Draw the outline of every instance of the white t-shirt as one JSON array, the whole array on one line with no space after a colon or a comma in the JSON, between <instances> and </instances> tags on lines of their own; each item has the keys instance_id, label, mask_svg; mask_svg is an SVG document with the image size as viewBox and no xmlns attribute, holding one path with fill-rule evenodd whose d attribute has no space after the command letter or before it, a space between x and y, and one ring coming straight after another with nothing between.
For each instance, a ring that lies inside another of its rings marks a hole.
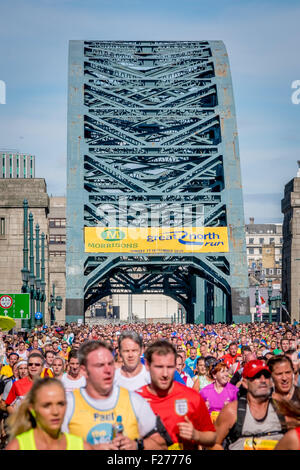
<instances>
[{"instance_id":1,"label":"white t-shirt","mask_svg":"<svg viewBox=\"0 0 300 470\"><path fill-rule=\"evenodd\" d=\"M86 380L84 376L82 376L78 379L75 380L69 379L67 373L65 373L62 377L62 379L61 380L65 388L65 389L66 392L70 392L75 389L79 388L87 386L86 385Z\"/></svg>"},{"instance_id":2,"label":"white t-shirt","mask_svg":"<svg viewBox=\"0 0 300 470\"><path fill-rule=\"evenodd\" d=\"M153 430L156 425L156 417L147 401L141 396L134 392L129 392L130 396L130 400L136 417L138 422L138 427L140 436L143 437ZM99 411L105 411L113 409L116 405L119 397L119 386L114 386L111 394L108 398L102 399L94 399L88 395L85 388L81 388L81 394L88 404ZM67 393L67 407L62 428L62 432L69 432L68 425L72 417L74 409L74 396L72 392Z\"/></svg>"},{"instance_id":3,"label":"white t-shirt","mask_svg":"<svg viewBox=\"0 0 300 470\"><path fill-rule=\"evenodd\" d=\"M149 372L144 365L142 365L142 369L139 374L133 377L127 377L122 374L121 368L116 369L115 374L114 380L114 384L120 386L129 390L130 391L134 391L140 388L145 385L149 384L151 381L150 373Z\"/></svg>"}]
</instances>

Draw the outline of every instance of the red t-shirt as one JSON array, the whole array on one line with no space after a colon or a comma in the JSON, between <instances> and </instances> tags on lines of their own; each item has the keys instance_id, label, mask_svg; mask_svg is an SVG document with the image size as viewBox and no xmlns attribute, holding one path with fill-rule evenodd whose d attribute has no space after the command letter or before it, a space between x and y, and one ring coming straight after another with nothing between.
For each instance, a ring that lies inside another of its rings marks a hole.
<instances>
[{"instance_id":1,"label":"red t-shirt","mask_svg":"<svg viewBox=\"0 0 300 470\"><path fill-rule=\"evenodd\" d=\"M154 413L160 417L173 442L169 449L184 449L188 450L197 449L197 444L192 441L184 441L180 438L177 423L185 421L184 416L186 415L198 431L210 431L215 432L215 428L212 422L204 401L200 394L194 390L183 385L178 382L174 381L173 387L168 395L164 397L160 397L150 392L148 386L146 385L136 391L148 401Z\"/></svg>"},{"instance_id":2,"label":"red t-shirt","mask_svg":"<svg viewBox=\"0 0 300 470\"><path fill-rule=\"evenodd\" d=\"M241 354L237 354L234 356L228 353L229 354L225 354L222 358L227 366L228 368L234 364L234 363L239 362L239 361L236 359L241 357ZM236 368L238 369L241 367ZM240 363L239 364L240 367Z\"/></svg>"},{"instance_id":3,"label":"red t-shirt","mask_svg":"<svg viewBox=\"0 0 300 470\"><path fill-rule=\"evenodd\" d=\"M12 387L5 401L6 404L9 405L13 404L16 400L19 400L25 397L25 396L30 390L33 384L33 380L32 382L27 376L13 383Z\"/></svg>"}]
</instances>

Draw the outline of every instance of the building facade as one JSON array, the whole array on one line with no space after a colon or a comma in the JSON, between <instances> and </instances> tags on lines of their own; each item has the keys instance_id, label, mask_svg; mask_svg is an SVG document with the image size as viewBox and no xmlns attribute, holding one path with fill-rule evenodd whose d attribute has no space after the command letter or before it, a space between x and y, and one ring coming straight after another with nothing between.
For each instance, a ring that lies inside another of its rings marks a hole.
<instances>
[{"instance_id":1,"label":"building facade","mask_svg":"<svg viewBox=\"0 0 300 470\"><path fill-rule=\"evenodd\" d=\"M44 233L45 237L45 258L48 258L48 221L47 217L49 210L49 199L45 180L38 178L28 179L4 178L0 180L0 225L1 229L0 236L0 289L1 293L21 293L22 283L22 277L21 270L23 266L24 228L24 213L23 202L25 198L28 202L28 214L32 213L33 216L34 228L39 225L40 234ZM48 300L48 264L45 262L45 279L46 283L45 290ZM45 304L45 313L49 310ZM16 326L21 326L19 321Z\"/></svg>"},{"instance_id":2,"label":"building facade","mask_svg":"<svg viewBox=\"0 0 300 470\"><path fill-rule=\"evenodd\" d=\"M55 297L58 295L62 297L63 301L61 310L55 310L55 319L59 322L65 322L65 296L66 274L66 264L65 266L66 258L66 198L58 196L54 197L50 196L50 204L48 218L49 242L49 294L53 293L54 288Z\"/></svg>"},{"instance_id":3,"label":"building facade","mask_svg":"<svg viewBox=\"0 0 300 470\"><path fill-rule=\"evenodd\" d=\"M295 319L298 321L300 320L300 161L298 161L298 169L297 176L287 183L285 187L281 208L284 216L283 227L283 256L282 291L283 301L286 302L287 309L292 320Z\"/></svg>"},{"instance_id":4,"label":"building facade","mask_svg":"<svg viewBox=\"0 0 300 470\"><path fill-rule=\"evenodd\" d=\"M250 218L250 223L245 225L246 239L248 272L249 276L264 284L270 278L273 282L273 283L281 285L282 267L282 245L283 241L282 228L282 224L255 224L254 218Z\"/></svg>"},{"instance_id":5,"label":"building facade","mask_svg":"<svg viewBox=\"0 0 300 470\"><path fill-rule=\"evenodd\" d=\"M17 178L15 179L31 178L29 179L35 178L35 156L29 154L25 154L20 152L11 150L11 151L0 150L0 156L1 154L0 163L0 179L10 179Z\"/></svg>"}]
</instances>

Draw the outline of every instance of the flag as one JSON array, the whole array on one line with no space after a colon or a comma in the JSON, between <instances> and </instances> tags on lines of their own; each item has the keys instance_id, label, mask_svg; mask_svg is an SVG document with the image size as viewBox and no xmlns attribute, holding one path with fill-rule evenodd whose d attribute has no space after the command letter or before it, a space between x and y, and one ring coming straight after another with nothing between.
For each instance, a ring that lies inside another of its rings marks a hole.
<instances>
[{"instance_id":1,"label":"flag","mask_svg":"<svg viewBox=\"0 0 300 470\"><path fill-rule=\"evenodd\" d=\"M260 294L259 292L258 299L258 305L262 307L263 308L264 308L266 304L265 300Z\"/></svg>"}]
</instances>

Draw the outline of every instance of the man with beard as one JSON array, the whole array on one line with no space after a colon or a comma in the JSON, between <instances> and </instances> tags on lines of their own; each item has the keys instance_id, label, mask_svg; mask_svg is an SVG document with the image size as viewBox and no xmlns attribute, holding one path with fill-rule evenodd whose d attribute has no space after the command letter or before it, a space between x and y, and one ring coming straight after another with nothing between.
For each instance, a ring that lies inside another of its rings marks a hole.
<instances>
[{"instance_id":1,"label":"man with beard","mask_svg":"<svg viewBox=\"0 0 300 470\"><path fill-rule=\"evenodd\" d=\"M145 351L146 366L150 373L151 379L151 383L136 391L147 400L155 414L160 417L169 435L167 441L170 450L176 450L183 449L188 450L196 450L201 446L212 446L215 441L215 429L211 421L207 408L203 399L199 393L192 389L180 384L174 380L174 373L176 366L176 350L172 344L165 340L160 340L151 344Z\"/></svg>"},{"instance_id":2,"label":"man with beard","mask_svg":"<svg viewBox=\"0 0 300 470\"><path fill-rule=\"evenodd\" d=\"M247 391L246 395L239 397L239 399L226 405L220 413L215 423L217 434L216 444L212 450L223 450L223 445L230 450L272 450L276 445L286 431L286 425L284 417L280 415L275 406L271 397L271 373L265 362L261 360L253 360L246 363L243 372L243 385Z\"/></svg>"}]
</instances>

